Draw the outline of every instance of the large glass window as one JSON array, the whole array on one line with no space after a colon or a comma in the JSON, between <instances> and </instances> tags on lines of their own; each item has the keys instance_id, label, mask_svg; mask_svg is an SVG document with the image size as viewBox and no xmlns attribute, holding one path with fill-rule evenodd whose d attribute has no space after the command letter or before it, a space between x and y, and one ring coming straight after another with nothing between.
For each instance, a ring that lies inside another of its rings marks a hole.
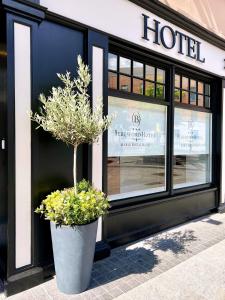
<instances>
[{"instance_id":1,"label":"large glass window","mask_svg":"<svg viewBox=\"0 0 225 300\"><path fill-rule=\"evenodd\" d=\"M203 83L202 81L198 81L194 79L183 76L180 74L175 74L175 81L174 98L175 102L181 103L184 104L193 105L201 107L210 108L210 85L207 83Z\"/></svg>"},{"instance_id":2,"label":"large glass window","mask_svg":"<svg viewBox=\"0 0 225 300\"><path fill-rule=\"evenodd\" d=\"M166 106L120 98L110 96L108 103L109 114L113 114L117 116L108 131L108 194L112 200L118 199L151 193L166 191L166 122L167 110Z\"/></svg>"},{"instance_id":3,"label":"large glass window","mask_svg":"<svg viewBox=\"0 0 225 300\"><path fill-rule=\"evenodd\" d=\"M177 68L174 77L174 94L170 96L167 79L169 75L164 64L157 65L157 62L137 59L109 52L108 75L109 96L108 101L108 113L116 116L108 132L107 191L111 200L116 200L145 195L150 195L162 192L169 197L175 191L181 193L185 191L209 186L212 182L212 112L211 108L212 92L209 79L194 73L190 75ZM173 151L169 150L171 140L173 143ZM169 126L167 131L167 117Z\"/></svg>"},{"instance_id":4,"label":"large glass window","mask_svg":"<svg viewBox=\"0 0 225 300\"><path fill-rule=\"evenodd\" d=\"M124 92L131 92L135 94L144 95L151 98L155 98L161 100L165 100L165 70L134 60L129 59L115 54L109 53L108 60L108 66L109 70L108 75L109 80L108 83L108 87L115 90L117 89Z\"/></svg>"},{"instance_id":5,"label":"large glass window","mask_svg":"<svg viewBox=\"0 0 225 300\"><path fill-rule=\"evenodd\" d=\"M191 186L208 183L211 181L211 113L177 108L175 108L174 127L174 165L173 178L174 188L179 188Z\"/></svg>"}]
</instances>

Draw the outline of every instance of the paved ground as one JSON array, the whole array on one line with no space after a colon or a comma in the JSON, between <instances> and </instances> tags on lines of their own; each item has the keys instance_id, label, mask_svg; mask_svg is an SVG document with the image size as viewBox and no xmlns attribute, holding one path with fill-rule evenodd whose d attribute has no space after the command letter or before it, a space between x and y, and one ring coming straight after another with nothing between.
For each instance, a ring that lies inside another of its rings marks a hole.
<instances>
[{"instance_id":1,"label":"paved ground","mask_svg":"<svg viewBox=\"0 0 225 300\"><path fill-rule=\"evenodd\" d=\"M94 299L115 299L176 300L225 300L225 214L214 214L173 228L132 244L112 250L112 253L110 257L94 264L90 289L80 295L68 296L61 293L57 290L55 278L27 291L8 298L10 300L47 300Z\"/></svg>"}]
</instances>

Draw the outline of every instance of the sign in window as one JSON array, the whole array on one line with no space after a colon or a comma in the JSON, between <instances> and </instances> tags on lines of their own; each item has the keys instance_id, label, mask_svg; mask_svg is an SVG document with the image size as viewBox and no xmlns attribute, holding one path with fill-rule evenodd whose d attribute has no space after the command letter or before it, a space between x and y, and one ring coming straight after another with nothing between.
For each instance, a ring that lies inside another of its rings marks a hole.
<instances>
[{"instance_id":1,"label":"sign in window","mask_svg":"<svg viewBox=\"0 0 225 300\"><path fill-rule=\"evenodd\" d=\"M166 106L149 103L114 97L109 97L108 108L110 114L114 114L116 117L108 131L108 194L112 200L159 192L166 190L166 122L167 110Z\"/></svg>"},{"instance_id":2,"label":"sign in window","mask_svg":"<svg viewBox=\"0 0 225 300\"><path fill-rule=\"evenodd\" d=\"M179 188L191 186L208 183L211 181L211 122L211 113L175 108L174 129L174 167L173 178L174 188Z\"/></svg>"}]
</instances>

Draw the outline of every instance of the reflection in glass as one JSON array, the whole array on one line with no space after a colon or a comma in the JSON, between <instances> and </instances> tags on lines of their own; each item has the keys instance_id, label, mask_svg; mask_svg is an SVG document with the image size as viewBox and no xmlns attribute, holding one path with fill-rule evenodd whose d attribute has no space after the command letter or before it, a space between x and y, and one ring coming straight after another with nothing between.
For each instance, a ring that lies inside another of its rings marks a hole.
<instances>
[{"instance_id":1,"label":"reflection in glass","mask_svg":"<svg viewBox=\"0 0 225 300\"><path fill-rule=\"evenodd\" d=\"M161 69L158 69L157 67L157 82L161 83L165 83L165 71Z\"/></svg>"},{"instance_id":2,"label":"reflection in glass","mask_svg":"<svg viewBox=\"0 0 225 300\"><path fill-rule=\"evenodd\" d=\"M122 91L130 92L131 90L131 78L127 76L121 75L120 74L119 81L119 89Z\"/></svg>"},{"instance_id":3,"label":"reflection in glass","mask_svg":"<svg viewBox=\"0 0 225 300\"><path fill-rule=\"evenodd\" d=\"M138 77L143 78L143 64L135 61L133 63L133 76L134 76Z\"/></svg>"},{"instance_id":4,"label":"reflection in glass","mask_svg":"<svg viewBox=\"0 0 225 300\"><path fill-rule=\"evenodd\" d=\"M208 183L211 181L211 114L203 112L175 108L174 131L174 167L173 178L174 188L179 188L191 186Z\"/></svg>"},{"instance_id":5,"label":"reflection in glass","mask_svg":"<svg viewBox=\"0 0 225 300\"><path fill-rule=\"evenodd\" d=\"M181 79L180 75L176 74L175 75L175 87L180 88L180 79Z\"/></svg>"},{"instance_id":6,"label":"reflection in glass","mask_svg":"<svg viewBox=\"0 0 225 300\"><path fill-rule=\"evenodd\" d=\"M110 70L117 71L117 55L110 53L108 55L108 67Z\"/></svg>"},{"instance_id":7,"label":"reflection in glass","mask_svg":"<svg viewBox=\"0 0 225 300\"><path fill-rule=\"evenodd\" d=\"M147 65L146 66L146 76L145 74L146 78L146 79L150 80L155 81L155 68L151 66Z\"/></svg>"},{"instance_id":8,"label":"reflection in glass","mask_svg":"<svg viewBox=\"0 0 225 300\"><path fill-rule=\"evenodd\" d=\"M166 123L167 108L161 105L119 98L110 96L108 104L109 114L116 114L116 117L108 131L108 158L107 173L108 183L107 192L111 200L117 200L128 197L132 197L140 195L161 192L166 190Z\"/></svg>"},{"instance_id":9,"label":"reflection in glass","mask_svg":"<svg viewBox=\"0 0 225 300\"><path fill-rule=\"evenodd\" d=\"M188 104L189 102L189 92L185 91L183 91L181 92L182 98L182 103Z\"/></svg>"},{"instance_id":10,"label":"reflection in glass","mask_svg":"<svg viewBox=\"0 0 225 300\"><path fill-rule=\"evenodd\" d=\"M182 77L182 89L184 89L188 90L189 88L189 79L185 77Z\"/></svg>"},{"instance_id":11,"label":"reflection in glass","mask_svg":"<svg viewBox=\"0 0 225 300\"><path fill-rule=\"evenodd\" d=\"M154 97L155 95L155 84L151 82L146 81L145 84L145 95L147 96Z\"/></svg>"},{"instance_id":12,"label":"reflection in glass","mask_svg":"<svg viewBox=\"0 0 225 300\"><path fill-rule=\"evenodd\" d=\"M210 108L210 97L206 96L205 97L205 106L206 108Z\"/></svg>"},{"instance_id":13,"label":"reflection in glass","mask_svg":"<svg viewBox=\"0 0 225 300\"><path fill-rule=\"evenodd\" d=\"M156 98L159 98L164 99L165 97L165 89L164 85L157 84L156 87Z\"/></svg>"},{"instance_id":14,"label":"reflection in glass","mask_svg":"<svg viewBox=\"0 0 225 300\"><path fill-rule=\"evenodd\" d=\"M209 84L205 84L205 95L210 96L210 85Z\"/></svg>"},{"instance_id":15,"label":"reflection in glass","mask_svg":"<svg viewBox=\"0 0 225 300\"><path fill-rule=\"evenodd\" d=\"M133 93L139 94L143 94L143 80L133 78Z\"/></svg>"},{"instance_id":16,"label":"reflection in glass","mask_svg":"<svg viewBox=\"0 0 225 300\"><path fill-rule=\"evenodd\" d=\"M117 89L117 74L112 72L108 72L108 87L112 89Z\"/></svg>"},{"instance_id":17,"label":"reflection in glass","mask_svg":"<svg viewBox=\"0 0 225 300\"><path fill-rule=\"evenodd\" d=\"M197 90L197 85L196 81L191 79L190 82L190 89L192 92L196 92Z\"/></svg>"},{"instance_id":18,"label":"reflection in glass","mask_svg":"<svg viewBox=\"0 0 225 300\"><path fill-rule=\"evenodd\" d=\"M203 94L204 89L204 85L203 82L198 82L198 93L199 93Z\"/></svg>"},{"instance_id":19,"label":"reflection in glass","mask_svg":"<svg viewBox=\"0 0 225 300\"><path fill-rule=\"evenodd\" d=\"M203 95L198 95L198 106L199 106L203 107L204 105L204 100Z\"/></svg>"},{"instance_id":20,"label":"reflection in glass","mask_svg":"<svg viewBox=\"0 0 225 300\"><path fill-rule=\"evenodd\" d=\"M190 96L190 104L195 105L196 105L196 102L197 98L196 93L192 93L191 91Z\"/></svg>"},{"instance_id":21,"label":"reflection in glass","mask_svg":"<svg viewBox=\"0 0 225 300\"><path fill-rule=\"evenodd\" d=\"M174 92L174 101L179 102L180 102L180 90L179 89L175 89Z\"/></svg>"},{"instance_id":22,"label":"reflection in glass","mask_svg":"<svg viewBox=\"0 0 225 300\"><path fill-rule=\"evenodd\" d=\"M132 197L145 194L152 193L161 192L165 190L165 157L156 155L147 157L143 156L112 157L108 157L108 193L110 200L114 200L121 199L127 197Z\"/></svg>"},{"instance_id":23,"label":"reflection in glass","mask_svg":"<svg viewBox=\"0 0 225 300\"><path fill-rule=\"evenodd\" d=\"M123 57L120 57L120 72L126 74L130 75L131 73L131 60Z\"/></svg>"}]
</instances>

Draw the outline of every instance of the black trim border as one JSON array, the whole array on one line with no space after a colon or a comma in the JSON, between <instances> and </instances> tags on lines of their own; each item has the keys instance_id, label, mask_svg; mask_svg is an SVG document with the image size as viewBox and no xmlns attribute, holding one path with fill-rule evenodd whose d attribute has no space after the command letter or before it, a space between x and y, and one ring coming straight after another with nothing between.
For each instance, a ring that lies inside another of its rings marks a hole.
<instances>
[{"instance_id":1,"label":"black trim border","mask_svg":"<svg viewBox=\"0 0 225 300\"><path fill-rule=\"evenodd\" d=\"M203 190L170 197L153 202L143 203L122 207L118 207L109 211L109 214L105 218L104 237L105 235L107 241L112 248L120 246L137 240L169 228L185 223L185 222L216 211L217 207L218 188L211 188Z\"/></svg>"}]
</instances>

